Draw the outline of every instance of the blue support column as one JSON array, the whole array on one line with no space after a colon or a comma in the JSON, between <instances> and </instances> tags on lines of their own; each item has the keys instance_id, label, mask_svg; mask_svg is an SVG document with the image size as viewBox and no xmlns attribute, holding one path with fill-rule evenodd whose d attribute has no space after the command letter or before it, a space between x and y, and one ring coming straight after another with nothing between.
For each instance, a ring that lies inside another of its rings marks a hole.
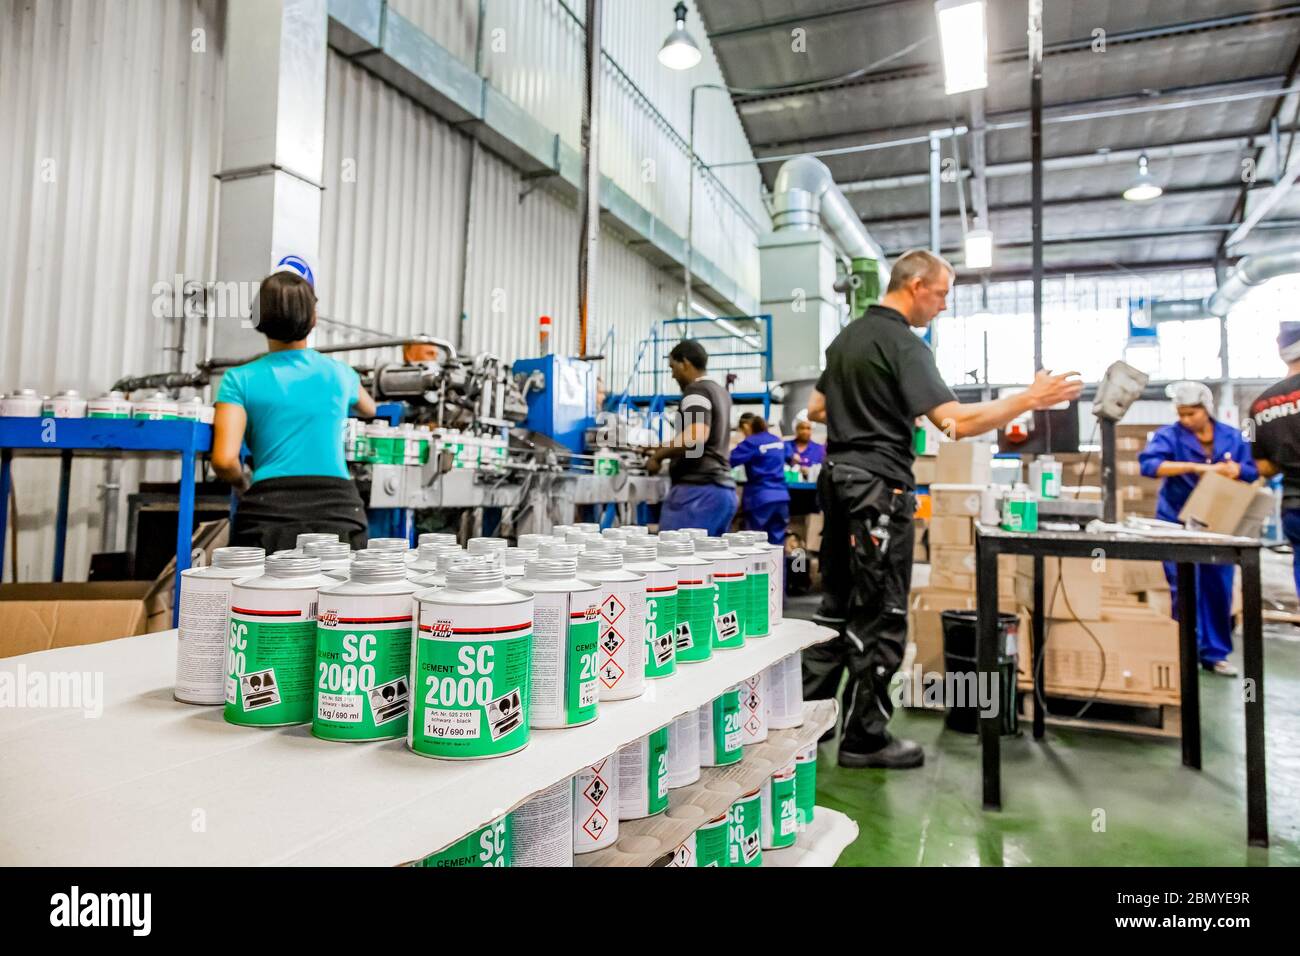
<instances>
[{"instance_id":1,"label":"blue support column","mask_svg":"<svg viewBox=\"0 0 1300 956\"><path fill-rule=\"evenodd\" d=\"M190 568L194 519L195 491L195 456L191 451L181 455L181 472L177 520L176 573L174 583L172 625L177 627L180 607L181 573Z\"/></svg>"}]
</instances>

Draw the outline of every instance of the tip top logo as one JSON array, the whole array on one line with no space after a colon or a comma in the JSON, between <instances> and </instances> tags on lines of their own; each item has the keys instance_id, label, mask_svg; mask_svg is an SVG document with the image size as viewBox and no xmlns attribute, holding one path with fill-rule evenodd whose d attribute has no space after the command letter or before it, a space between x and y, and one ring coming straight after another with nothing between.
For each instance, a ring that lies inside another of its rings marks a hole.
<instances>
[{"instance_id":1,"label":"tip top logo","mask_svg":"<svg viewBox=\"0 0 1300 956\"><path fill-rule=\"evenodd\" d=\"M599 609L595 606L590 606L584 610L583 614L584 620L589 622L598 619L599 615Z\"/></svg>"},{"instance_id":2,"label":"tip top logo","mask_svg":"<svg viewBox=\"0 0 1300 956\"><path fill-rule=\"evenodd\" d=\"M450 637L453 633L452 621L448 620L440 620L434 622L431 627L431 633L436 637Z\"/></svg>"},{"instance_id":3,"label":"tip top logo","mask_svg":"<svg viewBox=\"0 0 1300 956\"><path fill-rule=\"evenodd\" d=\"M328 609L318 613L318 622L320 626L331 627L337 626L338 622L338 613L337 609Z\"/></svg>"}]
</instances>

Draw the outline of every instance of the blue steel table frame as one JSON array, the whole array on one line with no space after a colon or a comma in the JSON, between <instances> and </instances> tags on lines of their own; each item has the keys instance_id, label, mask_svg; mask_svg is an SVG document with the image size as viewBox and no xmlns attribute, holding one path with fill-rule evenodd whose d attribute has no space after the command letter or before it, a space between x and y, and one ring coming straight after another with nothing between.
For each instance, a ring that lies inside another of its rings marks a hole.
<instances>
[{"instance_id":1,"label":"blue steel table frame","mask_svg":"<svg viewBox=\"0 0 1300 956\"><path fill-rule=\"evenodd\" d=\"M977 668L981 680L996 680L998 651L996 628L999 554L1030 555L1034 562L1031 641L1033 692L1038 693L1044 647L1044 556L1115 560L1170 561L1177 565L1182 765L1201 770L1201 744L1195 574L1195 564L1238 565L1242 573L1242 624L1243 678L1253 693L1243 693L1244 703L1247 840L1250 846L1269 846L1265 754L1265 699L1259 540L1221 535L1170 537L1147 537L1075 531L1008 532L994 526L976 524ZM1001 810L1000 735L1001 715L980 713L979 732L982 756L983 808ZM1043 707L1034 707L1033 737L1040 740L1044 734Z\"/></svg>"},{"instance_id":2,"label":"blue steel table frame","mask_svg":"<svg viewBox=\"0 0 1300 956\"><path fill-rule=\"evenodd\" d=\"M14 456L59 456L60 472L53 581L63 580L72 460L76 453L100 456L115 453L179 453L181 463L173 611L173 626L179 611L181 572L190 567L195 501L196 456L211 451L212 426L188 420L160 421L118 419L6 418L0 418L0 581L3 577L3 543L6 535L12 475L12 463Z\"/></svg>"}]
</instances>

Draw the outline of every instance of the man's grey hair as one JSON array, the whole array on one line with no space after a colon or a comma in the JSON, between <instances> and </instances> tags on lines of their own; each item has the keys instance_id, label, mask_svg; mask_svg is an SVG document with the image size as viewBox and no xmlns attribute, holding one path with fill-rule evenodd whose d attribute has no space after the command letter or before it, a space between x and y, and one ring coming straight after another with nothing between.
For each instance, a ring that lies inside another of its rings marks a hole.
<instances>
[{"instance_id":1,"label":"man's grey hair","mask_svg":"<svg viewBox=\"0 0 1300 956\"><path fill-rule=\"evenodd\" d=\"M947 271L951 279L955 279L955 269L945 258L923 249L913 249L902 254L891 267L890 277L887 292L894 292L904 289L914 277L928 280L943 270Z\"/></svg>"}]
</instances>

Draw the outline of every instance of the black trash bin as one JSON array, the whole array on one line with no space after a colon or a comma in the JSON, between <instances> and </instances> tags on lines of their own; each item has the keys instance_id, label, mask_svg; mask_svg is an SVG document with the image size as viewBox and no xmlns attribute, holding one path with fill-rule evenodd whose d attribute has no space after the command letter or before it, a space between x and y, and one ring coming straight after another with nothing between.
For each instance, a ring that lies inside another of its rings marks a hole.
<instances>
[{"instance_id":1,"label":"black trash bin","mask_svg":"<svg viewBox=\"0 0 1300 956\"><path fill-rule=\"evenodd\" d=\"M978 689L976 642L979 614L974 610L946 610L941 613L945 669L946 674L958 675L954 683ZM999 613L996 620L998 629L996 671L998 677L996 693L1001 736L1014 736L1018 734L1018 717L1016 707L1018 640L1018 618L1015 614ZM946 712L945 725L956 732L977 734L980 709L978 699L964 706L954 706L945 696Z\"/></svg>"}]
</instances>

